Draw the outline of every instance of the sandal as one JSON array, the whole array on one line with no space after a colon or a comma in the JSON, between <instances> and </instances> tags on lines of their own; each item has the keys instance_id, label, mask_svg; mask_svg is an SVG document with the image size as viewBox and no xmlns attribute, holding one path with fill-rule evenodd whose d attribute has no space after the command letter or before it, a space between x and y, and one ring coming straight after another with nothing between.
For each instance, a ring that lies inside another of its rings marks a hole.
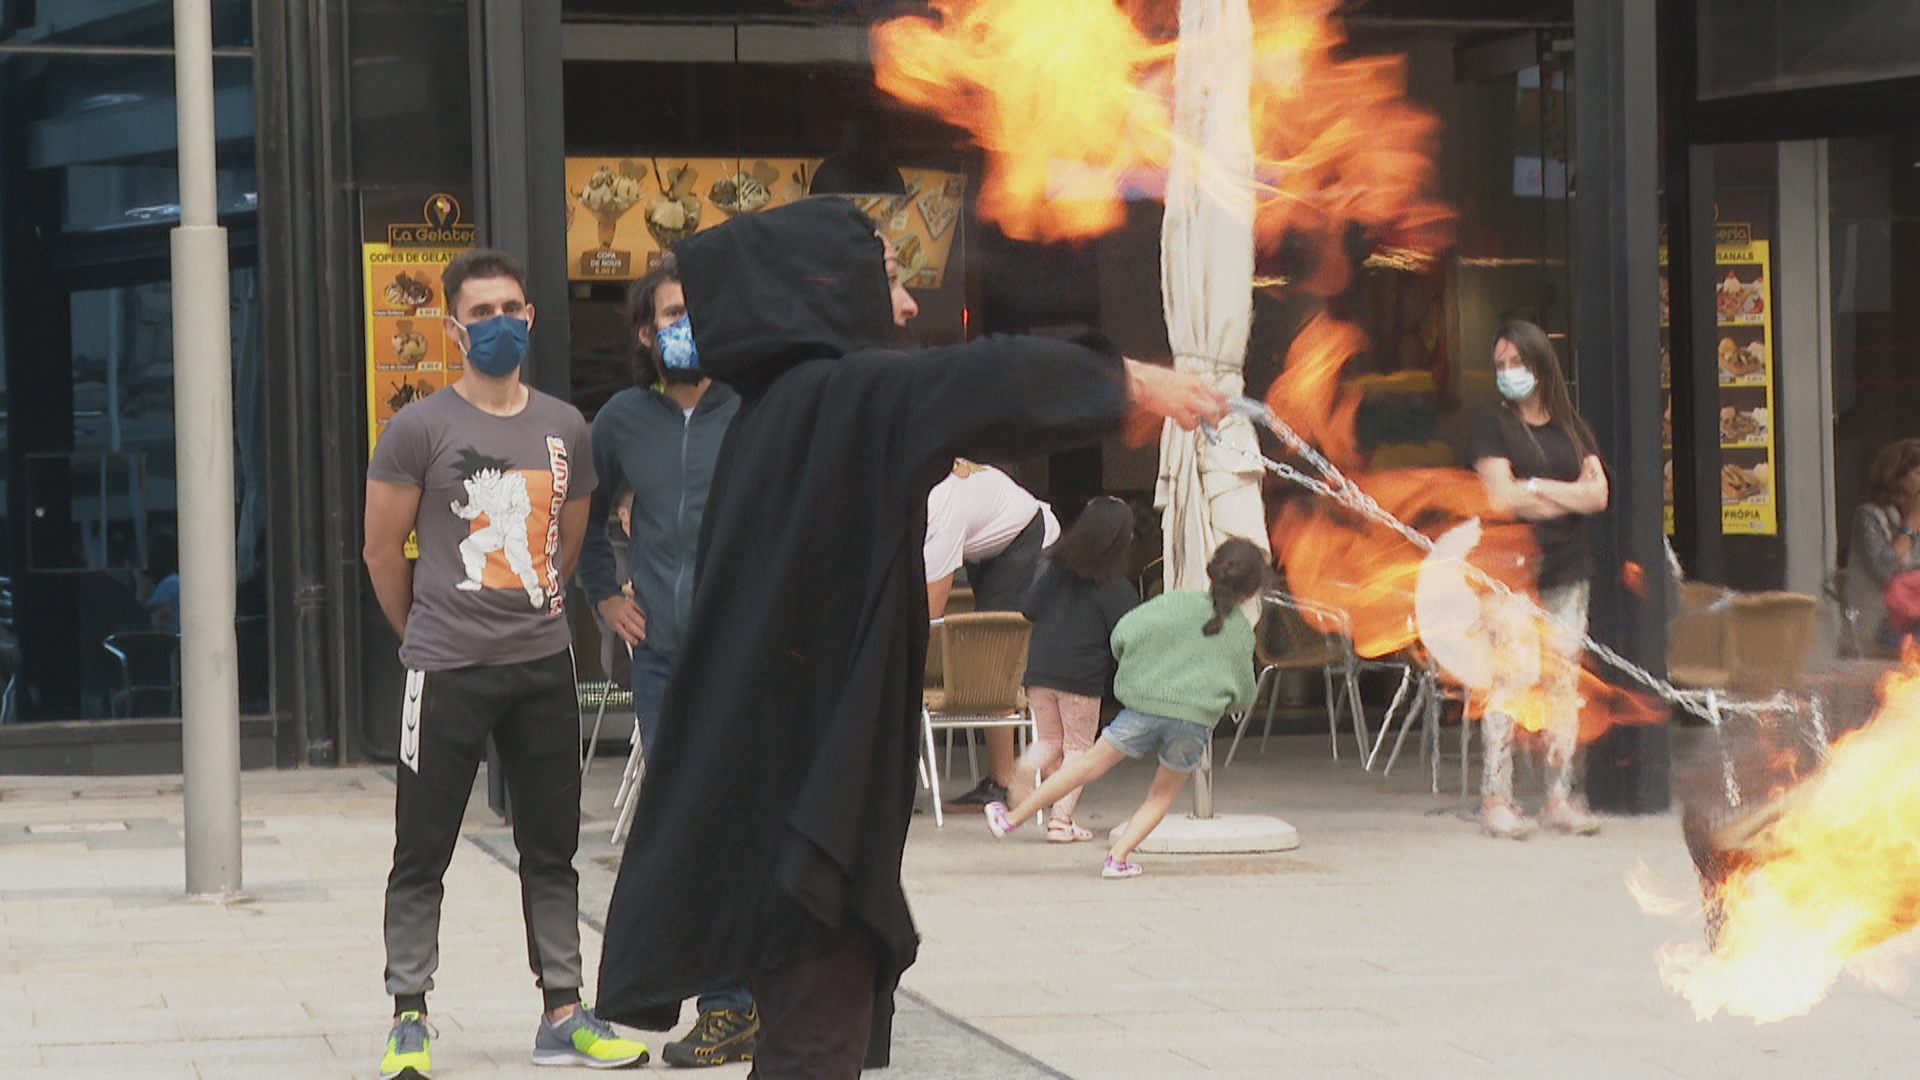
<instances>
[{"instance_id":1,"label":"sandal","mask_svg":"<svg viewBox=\"0 0 1920 1080\"><path fill-rule=\"evenodd\" d=\"M1092 832L1070 820L1054 818L1049 820L1046 831L1046 840L1051 843L1068 843L1090 841L1093 837Z\"/></svg>"}]
</instances>

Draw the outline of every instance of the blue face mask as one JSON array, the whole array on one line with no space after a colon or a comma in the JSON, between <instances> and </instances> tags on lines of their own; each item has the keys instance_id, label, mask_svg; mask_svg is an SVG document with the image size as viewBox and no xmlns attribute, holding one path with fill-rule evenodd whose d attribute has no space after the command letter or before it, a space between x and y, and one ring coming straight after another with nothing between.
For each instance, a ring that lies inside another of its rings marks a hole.
<instances>
[{"instance_id":1,"label":"blue face mask","mask_svg":"<svg viewBox=\"0 0 1920 1080\"><path fill-rule=\"evenodd\" d=\"M683 314L677 321L658 331L658 343L661 362L667 373L683 372L696 374L700 372L699 356L689 316Z\"/></svg>"},{"instance_id":2,"label":"blue face mask","mask_svg":"<svg viewBox=\"0 0 1920 1080\"><path fill-rule=\"evenodd\" d=\"M528 350L530 337L530 322L515 315L499 315L464 326L469 342L466 352L466 361L469 366L485 375L496 378L506 377L520 367Z\"/></svg>"},{"instance_id":3,"label":"blue face mask","mask_svg":"<svg viewBox=\"0 0 1920 1080\"><path fill-rule=\"evenodd\" d=\"M1538 380L1531 370L1523 367L1499 370L1496 374L1496 386L1503 397L1510 401L1517 402L1525 400L1537 390Z\"/></svg>"}]
</instances>

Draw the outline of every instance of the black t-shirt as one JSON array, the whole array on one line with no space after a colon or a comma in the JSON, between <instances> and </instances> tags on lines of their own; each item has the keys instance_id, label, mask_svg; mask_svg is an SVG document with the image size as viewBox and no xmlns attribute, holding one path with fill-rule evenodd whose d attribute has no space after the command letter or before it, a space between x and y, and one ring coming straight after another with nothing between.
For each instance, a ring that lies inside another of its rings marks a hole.
<instances>
[{"instance_id":1,"label":"black t-shirt","mask_svg":"<svg viewBox=\"0 0 1920 1080\"><path fill-rule=\"evenodd\" d=\"M1537 426L1527 424L1505 407L1497 405L1483 410L1475 419L1467 443L1467 460L1475 465L1488 458L1504 458L1510 463L1515 479L1523 482L1530 478L1573 482L1579 478L1583 459L1575 443L1563 429L1553 424ZM1584 515L1567 514L1531 523L1539 553L1536 587L1546 590L1587 580L1593 572L1586 539Z\"/></svg>"},{"instance_id":2,"label":"black t-shirt","mask_svg":"<svg viewBox=\"0 0 1920 1080\"><path fill-rule=\"evenodd\" d=\"M1110 638L1121 617L1140 603L1133 585L1122 578L1103 585L1079 577L1051 563L1045 563L1022 604L1023 614L1034 623L1024 684L1090 697L1102 697L1113 665Z\"/></svg>"}]
</instances>

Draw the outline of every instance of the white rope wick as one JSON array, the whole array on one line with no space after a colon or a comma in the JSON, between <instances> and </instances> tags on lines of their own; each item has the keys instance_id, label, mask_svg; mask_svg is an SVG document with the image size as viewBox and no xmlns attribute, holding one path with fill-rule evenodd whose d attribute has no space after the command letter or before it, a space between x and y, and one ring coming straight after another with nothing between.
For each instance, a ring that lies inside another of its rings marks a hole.
<instances>
[{"instance_id":1,"label":"white rope wick","mask_svg":"<svg viewBox=\"0 0 1920 1080\"><path fill-rule=\"evenodd\" d=\"M1360 488L1323 455L1262 403L1245 397L1232 400L1231 410L1265 427L1320 475L1312 476L1290 465L1223 442L1213 425L1201 425L1208 441L1247 457L1265 471L1357 511L1370 520L1393 531L1423 553L1430 553L1435 545L1433 540L1400 520ZM1813 710L1820 743L1825 744L1824 718L1816 705L1780 691L1763 701L1727 700L1711 690L1683 690L1586 634L1581 637L1586 650L1664 700L1719 727L1725 714L1735 714L1759 720L1786 711ZM1535 618L1545 621L1551 618L1531 597L1516 593L1504 583L1469 563L1466 568L1470 577L1503 597L1523 604Z\"/></svg>"}]
</instances>

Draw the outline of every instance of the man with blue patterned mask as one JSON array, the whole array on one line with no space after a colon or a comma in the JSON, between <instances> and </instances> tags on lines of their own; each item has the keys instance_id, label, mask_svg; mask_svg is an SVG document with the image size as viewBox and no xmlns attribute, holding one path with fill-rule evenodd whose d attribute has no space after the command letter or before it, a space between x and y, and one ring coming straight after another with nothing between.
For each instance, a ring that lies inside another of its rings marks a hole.
<instances>
[{"instance_id":1,"label":"man with blue patterned mask","mask_svg":"<svg viewBox=\"0 0 1920 1080\"><path fill-rule=\"evenodd\" d=\"M595 465L603 484L592 500L580 574L607 637L617 637L631 653L629 673L642 754L650 759L658 739L666 686L678 662L692 608L698 540L722 441L740 406L740 397L725 385L715 385L702 370L675 258L669 253L630 287L625 307L639 384L619 392L600 409L591 428ZM750 987L737 982L708 988L698 999L699 1018L689 1033L663 1046L663 1058L674 1067L717 1066L753 1057L760 1021ZM606 527L613 507L604 495L625 484L633 490L628 532L620 552Z\"/></svg>"}]
</instances>

